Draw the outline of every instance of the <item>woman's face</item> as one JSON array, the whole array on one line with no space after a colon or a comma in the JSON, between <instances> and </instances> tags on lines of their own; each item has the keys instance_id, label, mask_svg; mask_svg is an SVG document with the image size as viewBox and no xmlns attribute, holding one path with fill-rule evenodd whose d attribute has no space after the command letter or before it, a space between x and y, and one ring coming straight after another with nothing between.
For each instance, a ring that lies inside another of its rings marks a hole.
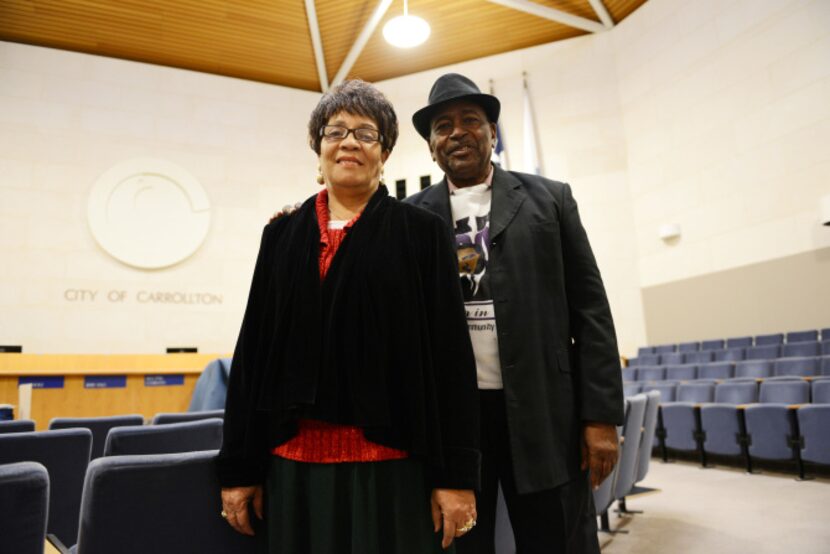
<instances>
[{"instance_id":1,"label":"woman's face","mask_svg":"<svg viewBox=\"0 0 830 554\"><path fill-rule=\"evenodd\" d=\"M319 160L322 173L327 184L334 187L355 188L367 187L373 189L378 186L383 164L388 156L388 152L382 152L381 141L367 142L358 140L353 132L342 139L331 139L323 136L321 140ZM336 125L351 129L379 129L373 118L339 111L328 120L327 125Z\"/></svg>"}]
</instances>

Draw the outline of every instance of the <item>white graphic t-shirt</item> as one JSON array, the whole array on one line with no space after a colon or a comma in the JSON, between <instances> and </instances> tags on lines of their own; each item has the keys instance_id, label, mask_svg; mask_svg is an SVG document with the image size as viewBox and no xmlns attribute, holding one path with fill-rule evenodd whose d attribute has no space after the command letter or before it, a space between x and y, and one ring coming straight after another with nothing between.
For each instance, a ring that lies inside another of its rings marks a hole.
<instances>
[{"instance_id":1,"label":"white graphic t-shirt","mask_svg":"<svg viewBox=\"0 0 830 554\"><path fill-rule=\"evenodd\" d=\"M450 200L456 240L459 272L464 298L469 329L477 365L478 389L502 389L503 385L499 357L494 306L489 283L488 266L490 242L489 238L490 226L491 186L487 183L459 189L451 186Z\"/></svg>"}]
</instances>

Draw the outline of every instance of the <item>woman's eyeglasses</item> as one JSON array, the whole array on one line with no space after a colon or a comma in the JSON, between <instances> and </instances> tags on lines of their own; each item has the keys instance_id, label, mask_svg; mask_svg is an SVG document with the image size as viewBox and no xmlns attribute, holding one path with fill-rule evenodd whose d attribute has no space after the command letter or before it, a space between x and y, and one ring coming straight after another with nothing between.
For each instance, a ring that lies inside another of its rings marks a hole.
<instances>
[{"instance_id":1,"label":"woman's eyeglasses","mask_svg":"<svg viewBox=\"0 0 830 554\"><path fill-rule=\"evenodd\" d=\"M326 125L320 128L320 135L325 139L329 141L337 141L344 140L352 132L356 140L366 143L372 143L380 141L382 137L378 130L371 128L360 128L352 129L338 125Z\"/></svg>"}]
</instances>

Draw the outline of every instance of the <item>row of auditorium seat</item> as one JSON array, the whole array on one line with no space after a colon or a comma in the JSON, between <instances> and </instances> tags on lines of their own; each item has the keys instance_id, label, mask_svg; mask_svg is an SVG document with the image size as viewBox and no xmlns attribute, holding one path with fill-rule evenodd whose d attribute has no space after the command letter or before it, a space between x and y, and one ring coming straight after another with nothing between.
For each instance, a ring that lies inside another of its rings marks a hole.
<instances>
[{"instance_id":1,"label":"row of auditorium seat","mask_svg":"<svg viewBox=\"0 0 830 554\"><path fill-rule=\"evenodd\" d=\"M73 545L79 542L79 520L83 526L81 499L91 485L88 467L102 459L210 450L219 449L222 441L223 412L214 412L191 412L183 414L160 414L153 419L154 424L145 426L143 416L134 415L93 418L56 418L50 422L50 429L46 431L34 431L34 422L27 420L0 421L0 465L35 462L43 466L47 470L50 493L48 497L48 531L64 544ZM102 551L80 546L77 551L81 553ZM24 550L8 550L20 553ZM41 537L40 550L44 544Z\"/></svg>"},{"instance_id":2,"label":"row of auditorium seat","mask_svg":"<svg viewBox=\"0 0 830 554\"><path fill-rule=\"evenodd\" d=\"M830 466L830 384L830 379L818 379L811 382L800 378L785 380L768 379L759 384L753 380L716 383L710 382L632 384L626 390L628 394L656 391L660 394L659 418L655 434L665 461L669 450L693 452L698 455L702 465L707 465L707 455L742 456L747 469L751 473L753 459L794 462L800 476L804 478L805 462Z\"/></svg>"},{"instance_id":3,"label":"row of auditorium seat","mask_svg":"<svg viewBox=\"0 0 830 554\"><path fill-rule=\"evenodd\" d=\"M711 363L656 366L627 367L622 369L624 382L640 382L669 380L678 381L686 381L700 379L710 379L721 380L735 378L766 378L790 376L815 377L820 376L830 376L830 356L818 357L788 358L773 360L749 360L734 362L717 362Z\"/></svg>"},{"instance_id":4,"label":"row of auditorium seat","mask_svg":"<svg viewBox=\"0 0 830 554\"><path fill-rule=\"evenodd\" d=\"M662 354L676 352L690 352L752 347L752 346L777 345L809 342L830 341L830 327L820 330L795 331L786 333L778 333L754 336L745 336L699 341L694 341L654 346L646 346L638 348L638 356L646 354Z\"/></svg>"},{"instance_id":5,"label":"row of auditorium seat","mask_svg":"<svg viewBox=\"0 0 830 554\"><path fill-rule=\"evenodd\" d=\"M176 553L223 554L228 553L253 554L259 550L255 538L236 533L219 515L222 508L220 490L214 467L215 450L182 453L103 457L89 463L83 484L83 501L80 507L77 544L69 548L50 534L50 542L63 554L91 554ZM47 522L51 528L53 500L59 489L50 469L44 464L36 462L18 462L0 466L0 526L4 531L0 541L0 552L19 554L43 554ZM254 528L258 530L258 521L253 517Z\"/></svg>"},{"instance_id":6,"label":"row of auditorium seat","mask_svg":"<svg viewBox=\"0 0 830 554\"><path fill-rule=\"evenodd\" d=\"M822 342L808 342L781 344L731 347L723 349L713 350L667 352L659 353L643 353L634 358L628 360L628 367L635 367L697 363L705 363L721 361L733 361L824 356L830 356L830 339Z\"/></svg>"}]
</instances>

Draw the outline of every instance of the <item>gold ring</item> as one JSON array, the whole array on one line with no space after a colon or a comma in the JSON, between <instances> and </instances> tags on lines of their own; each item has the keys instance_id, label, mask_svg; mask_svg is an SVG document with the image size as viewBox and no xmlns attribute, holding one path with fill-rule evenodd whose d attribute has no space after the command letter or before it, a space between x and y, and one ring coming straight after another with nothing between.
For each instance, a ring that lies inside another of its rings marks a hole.
<instances>
[{"instance_id":1,"label":"gold ring","mask_svg":"<svg viewBox=\"0 0 830 554\"><path fill-rule=\"evenodd\" d=\"M228 515L226 511L224 510L223 509L220 513L221 517L227 519Z\"/></svg>"}]
</instances>

